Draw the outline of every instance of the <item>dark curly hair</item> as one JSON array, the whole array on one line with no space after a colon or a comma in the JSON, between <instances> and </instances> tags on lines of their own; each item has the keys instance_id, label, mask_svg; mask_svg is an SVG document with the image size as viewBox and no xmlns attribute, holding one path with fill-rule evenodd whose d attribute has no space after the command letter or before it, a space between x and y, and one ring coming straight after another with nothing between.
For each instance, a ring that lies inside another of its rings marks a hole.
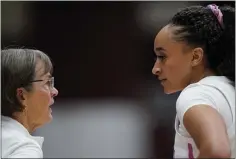
<instances>
[{"instance_id":1,"label":"dark curly hair","mask_svg":"<svg viewBox=\"0 0 236 159\"><path fill-rule=\"evenodd\" d=\"M170 26L177 26L173 33L175 40L180 41L184 41L189 45L193 47L200 47L204 50L204 54L207 60L207 67L208 67L219 75L227 76L231 81L235 82L235 9L229 6L225 6L219 7L223 15L223 25L221 25L214 13L208 7L198 6L192 6L183 9L174 15L170 22Z\"/></svg>"}]
</instances>

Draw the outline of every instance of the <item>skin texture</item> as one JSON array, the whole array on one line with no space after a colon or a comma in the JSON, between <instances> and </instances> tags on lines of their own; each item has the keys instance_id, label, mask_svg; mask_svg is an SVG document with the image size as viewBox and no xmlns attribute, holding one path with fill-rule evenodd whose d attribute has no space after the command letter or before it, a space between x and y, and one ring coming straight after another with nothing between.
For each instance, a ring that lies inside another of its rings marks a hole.
<instances>
[{"instance_id":1,"label":"skin texture","mask_svg":"<svg viewBox=\"0 0 236 159\"><path fill-rule=\"evenodd\" d=\"M182 90L187 86L192 83L198 82L198 81L207 76L214 75L214 72L210 70L206 67L206 60L204 57L204 52L202 48L198 47L191 47L184 42L175 41L172 33L176 28L173 26L168 25L161 29L161 31L157 35L154 42L154 51L157 57L157 59L153 67L152 72L160 80L166 94L173 93ZM184 125L191 136L194 140L200 152L199 158L207 158L211 157L220 158L225 158L230 157L230 148L225 124L220 114L215 110L211 107L206 105L201 105L197 106L194 106L187 111L184 116Z\"/></svg>"},{"instance_id":2,"label":"skin texture","mask_svg":"<svg viewBox=\"0 0 236 159\"><path fill-rule=\"evenodd\" d=\"M33 82L32 85L32 90L28 91L24 88L18 88L17 91L17 96L19 100L25 107L24 111L23 112L19 112L14 114L16 120L17 120L25 126L31 134L36 128L37 128L51 121L52 119L52 115L51 113L52 111L50 107L54 102L54 97L58 95L58 90L55 88L50 88L50 86L49 81L51 76L50 73L44 73L44 65L42 61L38 60L36 66L35 80L42 80L44 81L37 82Z\"/></svg>"},{"instance_id":3,"label":"skin texture","mask_svg":"<svg viewBox=\"0 0 236 159\"><path fill-rule=\"evenodd\" d=\"M205 72L209 72L203 66L204 61L203 58L203 50L200 48L195 48L193 49L185 44L184 42L177 42L173 40L171 32L174 28L167 25L158 33L155 39L154 44L154 51L157 57L157 59L152 70L153 74L158 76L158 79L167 79L161 83L164 89L164 92L168 94L176 92L181 90L191 83L200 79L204 76Z\"/></svg>"},{"instance_id":4,"label":"skin texture","mask_svg":"<svg viewBox=\"0 0 236 159\"><path fill-rule=\"evenodd\" d=\"M206 158L210 157L221 158L229 158L230 156L230 146L228 138L225 124L223 120L217 111L211 107L206 105L198 105L191 108L185 113L184 118L184 124L186 128L193 138L197 146L200 151L200 156L199 154L198 158ZM201 116L201 118L198 117Z\"/></svg>"}]
</instances>

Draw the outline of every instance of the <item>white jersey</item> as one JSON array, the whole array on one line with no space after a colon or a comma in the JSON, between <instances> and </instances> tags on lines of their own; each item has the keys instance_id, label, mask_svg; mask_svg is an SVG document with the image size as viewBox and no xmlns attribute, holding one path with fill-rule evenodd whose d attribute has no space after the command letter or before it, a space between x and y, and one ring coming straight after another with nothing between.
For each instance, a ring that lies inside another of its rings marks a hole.
<instances>
[{"instance_id":1,"label":"white jersey","mask_svg":"<svg viewBox=\"0 0 236 159\"><path fill-rule=\"evenodd\" d=\"M234 150L235 144L235 87L226 77L222 76L210 76L203 79L196 83L190 85L183 90L177 100L176 105L176 109L177 113L175 123L175 132L176 130L174 149L174 158L195 158L199 156L199 152L193 140L185 128L183 122L183 117L185 112L190 108L195 105L203 104L208 105L216 109L223 118L226 125L231 146L231 158L236 158Z\"/></svg>"}]
</instances>

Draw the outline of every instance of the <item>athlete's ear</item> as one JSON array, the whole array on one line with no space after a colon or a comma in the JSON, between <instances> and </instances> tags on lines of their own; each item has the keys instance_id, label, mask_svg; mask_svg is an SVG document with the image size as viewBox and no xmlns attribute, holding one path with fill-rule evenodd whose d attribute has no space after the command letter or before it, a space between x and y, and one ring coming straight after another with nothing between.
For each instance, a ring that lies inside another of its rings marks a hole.
<instances>
[{"instance_id":1,"label":"athlete's ear","mask_svg":"<svg viewBox=\"0 0 236 159\"><path fill-rule=\"evenodd\" d=\"M198 47L198 48L193 49L192 54L192 59L191 64L193 67L196 66L200 65L203 61L203 58L204 54L203 49Z\"/></svg>"}]
</instances>

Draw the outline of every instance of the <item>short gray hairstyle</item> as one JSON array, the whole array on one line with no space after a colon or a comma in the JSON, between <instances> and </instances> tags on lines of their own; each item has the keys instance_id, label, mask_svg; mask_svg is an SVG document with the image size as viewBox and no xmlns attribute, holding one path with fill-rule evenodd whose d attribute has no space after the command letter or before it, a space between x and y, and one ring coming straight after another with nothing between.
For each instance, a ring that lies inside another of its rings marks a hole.
<instances>
[{"instance_id":1,"label":"short gray hairstyle","mask_svg":"<svg viewBox=\"0 0 236 159\"><path fill-rule=\"evenodd\" d=\"M9 48L11 49L7 49L1 50L1 85L2 89L1 96L2 104L1 102L2 108L1 115L12 117L13 113L16 112L21 112L24 110L24 106L22 105L21 104L17 98L17 91L16 93L17 88L24 87L27 91L31 91L32 85L31 81L33 81L35 77L35 72L36 64L38 59L42 61L44 64L45 69L44 71L45 75L48 72L52 74L53 70L53 68L52 63L50 59L46 54L41 51L32 49L15 49Z\"/></svg>"}]
</instances>

